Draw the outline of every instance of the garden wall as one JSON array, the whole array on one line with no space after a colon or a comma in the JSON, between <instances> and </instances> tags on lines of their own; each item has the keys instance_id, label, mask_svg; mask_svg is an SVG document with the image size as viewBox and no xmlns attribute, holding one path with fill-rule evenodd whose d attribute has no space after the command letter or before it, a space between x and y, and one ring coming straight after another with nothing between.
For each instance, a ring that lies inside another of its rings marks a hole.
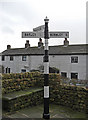
<instances>
[{"instance_id":1,"label":"garden wall","mask_svg":"<svg viewBox=\"0 0 88 120\"><path fill-rule=\"evenodd\" d=\"M27 107L31 106L35 106L43 103L43 90L38 90L40 91L36 91L28 94L22 95L17 96L19 97L12 98L10 99L6 97L7 98L3 97L2 100L2 105L3 109L9 112L17 111L17 110Z\"/></svg>"},{"instance_id":2,"label":"garden wall","mask_svg":"<svg viewBox=\"0 0 88 120\"><path fill-rule=\"evenodd\" d=\"M69 107L78 111L84 111L88 112L88 90L84 88L75 86L70 86L62 85L58 85L56 88L56 86L53 88L51 88L50 93L50 101L55 104L61 105Z\"/></svg>"},{"instance_id":3,"label":"garden wall","mask_svg":"<svg viewBox=\"0 0 88 120\"><path fill-rule=\"evenodd\" d=\"M39 104L43 103L43 89L42 89L44 85L44 74L40 74L39 72L32 72L30 73L23 73L19 74L21 73L13 74L3 74L2 77L2 105L3 109L11 112L14 111L30 106L38 105ZM49 81L51 87L57 85L55 84L60 84L60 75L58 74L51 74L49 75L49 79L50 83ZM27 90L30 92L30 88L37 89L37 88L41 88L41 90L37 91L35 89L35 92L32 92L28 94L26 94L26 89ZM25 92L22 96L21 93L19 96L13 97L12 96L18 92L21 91L19 92L24 91L25 91ZM9 97L10 96L12 97Z\"/></svg>"},{"instance_id":4,"label":"garden wall","mask_svg":"<svg viewBox=\"0 0 88 120\"><path fill-rule=\"evenodd\" d=\"M60 85L60 75L58 74L49 74L49 78L50 94L50 102L56 104L65 106L70 107L73 109L76 109L78 111L86 111L84 112L88 113L88 90L84 88L76 86L72 86ZM32 73L22 73L12 74L8 74L2 75L2 90L3 94L6 94L10 92L26 89L29 89L31 87L43 87L44 85L44 75L39 73L40 72L34 72ZM40 95L41 100L40 98L41 102L43 100L43 96L42 99ZM41 91L42 93L44 92L42 91ZM26 101L25 98L24 101ZM37 96L37 93L36 94ZM38 95L39 97L39 94Z\"/></svg>"},{"instance_id":5,"label":"garden wall","mask_svg":"<svg viewBox=\"0 0 88 120\"><path fill-rule=\"evenodd\" d=\"M23 73L9 74L3 74L2 77L2 93L5 94L10 93L16 91L27 89L29 89L31 87L43 87L44 85L44 75L39 73L40 72L29 72L31 73L27 72L29 73ZM58 74L50 74L49 77L49 82L50 86L53 86L57 84L60 84L60 75Z\"/></svg>"}]
</instances>

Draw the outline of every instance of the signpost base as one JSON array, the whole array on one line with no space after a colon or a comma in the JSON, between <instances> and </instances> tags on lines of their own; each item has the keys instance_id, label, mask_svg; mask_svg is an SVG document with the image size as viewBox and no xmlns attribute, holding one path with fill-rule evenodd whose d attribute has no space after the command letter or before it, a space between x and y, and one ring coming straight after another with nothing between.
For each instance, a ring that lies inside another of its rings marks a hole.
<instances>
[{"instance_id":1,"label":"signpost base","mask_svg":"<svg viewBox=\"0 0 88 120\"><path fill-rule=\"evenodd\" d=\"M44 114L43 112L43 118L46 119L50 119L50 114Z\"/></svg>"}]
</instances>

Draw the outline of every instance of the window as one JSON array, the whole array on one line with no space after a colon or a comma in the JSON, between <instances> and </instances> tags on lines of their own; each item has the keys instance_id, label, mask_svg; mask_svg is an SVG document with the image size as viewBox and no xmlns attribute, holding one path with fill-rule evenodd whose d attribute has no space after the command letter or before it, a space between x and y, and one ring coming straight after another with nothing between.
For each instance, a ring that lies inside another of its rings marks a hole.
<instances>
[{"instance_id":1,"label":"window","mask_svg":"<svg viewBox=\"0 0 88 120\"><path fill-rule=\"evenodd\" d=\"M5 61L5 56L2 56L2 61Z\"/></svg>"},{"instance_id":2,"label":"window","mask_svg":"<svg viewBox=\"0 0 88 120\"><path fill-rule=\"evenodd\" d=\"M7 67L6 69L6 73L10 73L10 68Z\"/></svg>"},{"instance_id":3,"label":"window","mask_svg":"<svg viewBox=\"0 0 88 120\"><path fill-rule=\"evenodd\" d=\"M22 61L26 61L26 56L22 56Z\"/></svg>"},{"instance_id":4,"label":"window","mask_svg":"<svg viewBox=\"0 0 88 120\"><path fill-rule=\"evenodd\" d=\"M10 56L10 61L13 61L13 56Z\"/></svg>"},{"instance_id":5,"label":"window","mask_svg":"<svg viewBox=\"0 0 88 120\"><path fill-rule=\"evenodd\" d=\"M26 69L21 69L22 74L23 73L26 72Z\"/></svg>"},{"instance_id":6,"label":"window","mask_svg":"<svg viewBox=\"0 0 88 120\"><path fill-rule=\"evenodd\" d=\"M67 77L67 73L65 72L61 72L61 76L63 77Z\"/></svg>"},{"instance_id":7,"label":"window","mask_svg":"<svg viewBox=\"0 0 88 120\"><path fill-rule=\"evenodd\" d=\"M71 73L71 79L78 79L78 73Z\"/></svg>"},{"instance_id":8,"label":"window","mask_svg":"<svg viewBox=\"0 0 88 120\"><path fill-rule=\"evenodd\" d=\"M71 58L71 63L78 63L78 57L76 56L72 57Z\"/></svg>"}]
</instances>

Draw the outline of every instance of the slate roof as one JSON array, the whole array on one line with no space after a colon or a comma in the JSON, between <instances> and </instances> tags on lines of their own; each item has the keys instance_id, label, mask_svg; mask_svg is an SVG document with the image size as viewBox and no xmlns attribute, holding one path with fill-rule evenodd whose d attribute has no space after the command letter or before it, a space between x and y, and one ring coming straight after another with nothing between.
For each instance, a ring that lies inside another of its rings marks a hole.
<instances>
[{"instance_id":1,"label":"slate roof","mask_svg":"<svg viewBox=\"0 0 88 120\"><path fill-rule=\"evenodd\" d=\"M75 54L73 55L80 54L88 54L88 44L81 44L77 45L68 45L67 47L63 45L55 46L49 46L49 54L52 55L68 55ZM44 55L44 47L40 48L36 47L30 47L28 48L17 48L13 49L13 48L6 50L1 53L3 55Z\"/></svg>"}]
</instances>

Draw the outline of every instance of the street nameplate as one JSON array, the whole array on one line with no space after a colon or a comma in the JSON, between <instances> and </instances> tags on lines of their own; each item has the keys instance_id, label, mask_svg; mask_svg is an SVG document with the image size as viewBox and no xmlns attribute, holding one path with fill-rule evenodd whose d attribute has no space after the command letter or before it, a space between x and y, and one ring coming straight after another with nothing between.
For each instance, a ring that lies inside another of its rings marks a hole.
<instances>
[{"instance_id":1,"label":"street nameplate","mask_svg":"<svg viewBox=\"0 0 88 120\"><path fill-rule=\"evenodd\" d=\"M22 38L44 38L44 32L22 32ZM49 38L69 38L69 32L51 32L53 31L49 32Z\"/></svg>"},{"instance_id":2,"label":"street nameplate","mask_svg":"<svg viewBox=\"0 0 88 120\"><path fill-rule=\"evenodd\" d=\"M54 31L50 32L49 33L50 38L69 38L69 32L57 32L59 31L55 32L57 31L53 32Z\"/></svg>"},{"instance_id":3,"label":"street nameplate","mask_svg":"<svg viewBox=\"0 0 88 120\"><path fill-rule=\"evenodd\" d=\"M33 29L34 32L43 31L44 31L45 25L41 25L41 26L34 28Z\"/></svg>"},{"instance_id":4,"label":"street nameplate","mask_svg":"<svg viewBox=\"0 0 88 120\"><path fill-rule=\"evenodd\" d=\"M44 32L22 32L22 38L44 38Z\"/></svg>"}]
</instances>

